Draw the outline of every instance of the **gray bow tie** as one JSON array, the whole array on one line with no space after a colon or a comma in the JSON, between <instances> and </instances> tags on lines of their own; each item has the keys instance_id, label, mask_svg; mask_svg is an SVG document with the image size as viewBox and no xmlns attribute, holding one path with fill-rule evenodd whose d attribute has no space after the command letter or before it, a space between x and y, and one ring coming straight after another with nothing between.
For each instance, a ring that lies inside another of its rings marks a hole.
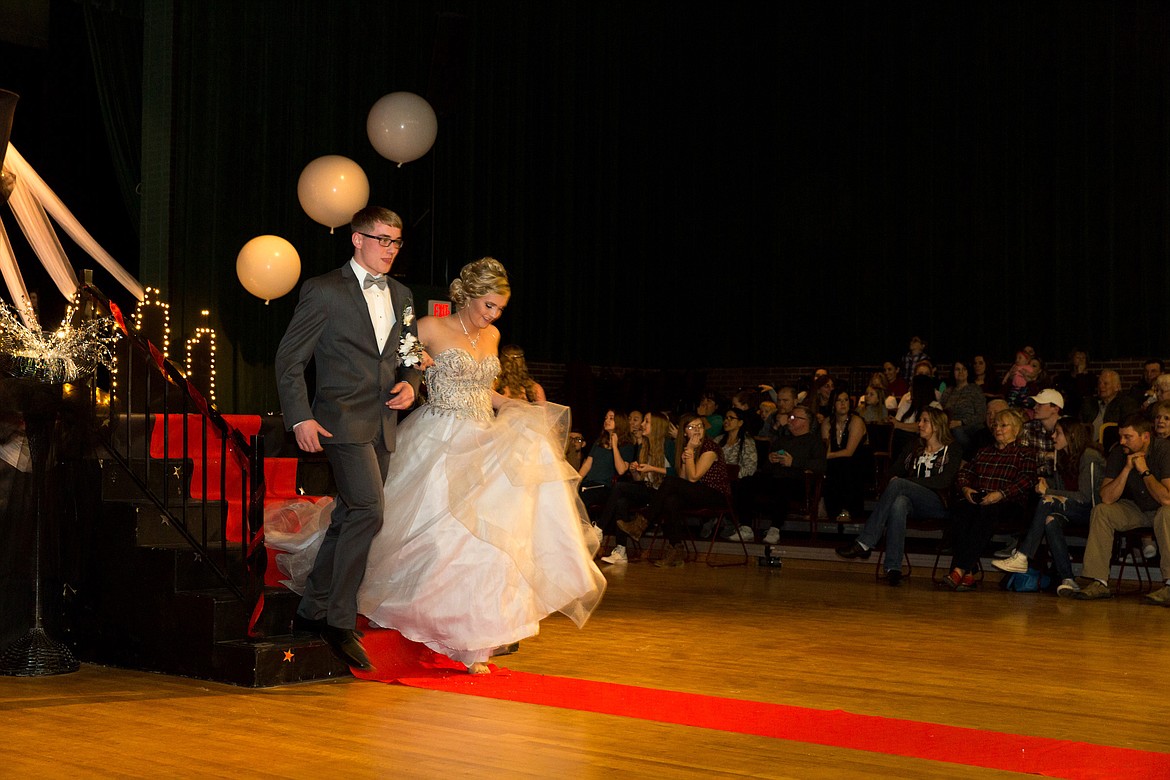
<instances>
[{"instance_id":1,"label":"gray bow tie","mask_svg":"<svg viewBox=\"0 0 1170 780\"><path fill-rule=\"evenodd\" d=\"M387 290L387 281L385 276L377 276L377 277L367 274L363 283L363 289L367 289L372 286L376 286L382 290Z\"/></svg>"}]
</instances>

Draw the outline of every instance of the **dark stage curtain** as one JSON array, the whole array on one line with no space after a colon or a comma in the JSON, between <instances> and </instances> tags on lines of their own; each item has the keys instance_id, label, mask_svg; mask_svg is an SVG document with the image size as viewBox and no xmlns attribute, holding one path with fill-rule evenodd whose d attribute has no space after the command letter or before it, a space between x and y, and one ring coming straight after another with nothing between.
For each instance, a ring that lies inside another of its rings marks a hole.
<instances>
[{"instance_id":1,"label":"dark stage curtain","mask_svg":"<svg viewBox=\"0 0 1170 780\"><path fill-rule=\"evenodd\" d=\"M903 354L910 334L924 335L937 358L985 352L1002 365L1025 342L1053 361L1078 343L1096 358L1166 353L1170 314L1161 303L1170 282L1170 6L1153 2L724 3L696 16L675 3L389 2L366 0L213 3L174 0L173 220L169 294L177 333L193 328L205 308L222 335L221 406L254 412L277 408L271 359L295 303L295 292L266 306L241 289L233 268L239 248L256 234L281 234L299 248L305 277L339 265L350 255L345 230L333 236L305 216L296 199L296 179L308 161L325 154L345 154L360 163L371 180L371 199L404 215L408 244L395 270L411 285L443 285L468 259L497 255L512 272L515 294L500 328L534 360L688 370L722 366L875 363ZM376 155L365 136L366 112L380 96L398 89L422 94L439 112L439 136L430 155L400 168Z\"/></svg>"}]
</instances>

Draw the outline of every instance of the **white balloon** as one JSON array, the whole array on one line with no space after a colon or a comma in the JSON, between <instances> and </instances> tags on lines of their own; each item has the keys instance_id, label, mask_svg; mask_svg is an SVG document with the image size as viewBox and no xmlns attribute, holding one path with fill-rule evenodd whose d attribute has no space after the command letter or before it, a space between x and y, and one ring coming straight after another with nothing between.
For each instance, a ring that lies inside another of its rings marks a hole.
<instances>
[{"instance_id":1,"label":"white balloon","mask_svg":"<svg viewBox=\"0 0 1170 780\"><path fill-rule=\"evenodd\" d=\"M433 145L437 134L437 118L430 104L420 96L409 92L394 92L380 98L370 110L367 121L367 132L372 145L381 156L401 164L418 159L427 153Z\"/></svg>"},{"instance_id":2,"label":"white balloon","mask_svg":"<svg viewBox=\"0 0 1170 780\"><path fill-rule=\"evenodd\" d=\"M369 198L369 183L365 173L357 163L346 157L338 155L327 155L316 159L306 165L299 178L297 188L298 199L306 214L315 221L332 229L347 224L355 213L367 205Z\"/></svg>"},{"instance_id":3,"label":"white balloon","mask_svg":"<svg viewBox=\"0 0 1170 780\"><path fill-rule=\"evenodd\" d=\"M298 252L286 239L273 235L262 235L249 240L241 249L237 258L237 275L245 289L267 303L271 300L283 296L294 288L300 275L301 265Z\"/></svg>"}]
</instances>

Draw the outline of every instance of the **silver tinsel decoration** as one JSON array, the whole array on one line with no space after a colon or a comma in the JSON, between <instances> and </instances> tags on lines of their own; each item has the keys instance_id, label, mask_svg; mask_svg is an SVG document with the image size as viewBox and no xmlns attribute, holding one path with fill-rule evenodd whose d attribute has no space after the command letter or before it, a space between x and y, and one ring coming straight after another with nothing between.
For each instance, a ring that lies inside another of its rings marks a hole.
<instances>
[{"instance_id":1,"label":"silver tinsel decoration","mask_svg":"<svg viewBox=\"0 0 1170 780\"><path fill-rule=\"evenodd\" d=\"M26 327L12 308L0 301L0 372L9 376L29 378L48 383L67 383L74 382L94 372L99 364L113 369L113 357L110 347L121 335L113 319L107 316L84 321L75 327L72 323L73 306L68 310L59 328L51 333Z\"/></svg>"}]
</instances>

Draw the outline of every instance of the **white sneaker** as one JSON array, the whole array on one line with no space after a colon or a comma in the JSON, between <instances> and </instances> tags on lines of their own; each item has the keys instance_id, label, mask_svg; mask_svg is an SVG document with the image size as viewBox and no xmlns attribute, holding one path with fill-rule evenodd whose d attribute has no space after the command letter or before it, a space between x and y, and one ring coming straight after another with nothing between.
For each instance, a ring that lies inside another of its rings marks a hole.
<instances>
[{"instance_id":1,"label":"white sneaker","mask_svg":"<svg viewBox=\"0 0 1170 780\"><path fill-rule=\"evenodd\" d=\"M1150 559L1154 557L1158 554L1158 549L1155 543L1151 541L1145 541L1142 548L1142 554L1145 559Z\"/></svg>"},{"instance_id":2,"label":"white sneaker","mask_svg":"<svg viewBox=\"0 0 1170 780\"><path fill-rule=\"evenodd\" d=\"M616 545L613 549L610 555L602 557L601 561L611 564L624 564L628 563L628 559L625 547L622 545Z\"/></svg>"},{"instance_id":3,"label":"white sneaker","mask_svg":"<svg viewBox=\"0 0 1170 780\"><path fill-rule=\"evenodd\" d=\"M600 545L604 537L604 533L602 528L595 523L592 523L591 527L597 539L598 544Z\"/></svg>"},{"instance_id":4,"label":"white sneaker","mask_svg":"<svg viewBox=\"0 0 1170 780\"><path fill-rule=\"evenodd\" d=\"M753 528L742 524L730 538L731 541L742 541L746 543L755 541L755 533Z\"/></svg>"},{"instance_id":5,"label":"white sneaker","mask_svg":"<svg viewBox=\"0 0 1170 780\"><path fill-rule=\"evenodd\" d=\"M1028 558L1022 553L1017 550L1011 554L1011 556L1002 560L993 560L992 565L1001 570L1006 572L1019 573L1025 573L1028 569Z\"/></svg>"},{"instance_id":6,"label":"white sneaker","mask_svg":"<svg viewBox=\"0 0 1170 780\"><path fill-rule=\"evenodd\" d=\"M1070 597L1081 590L1075 579L1065 578L1057 589L1058 596L1066 597Z\"/></svg>"},{"instance_id":7,"label":"white sneaker","mask_svg":"<svg viewBox=\"0 0 1170 780\"><path fill-rule=\"evenodd\" d=\"M1007 545L993 554L996 559L1006 559L1011 557L1016 551L1015 541L1014 540Z\"/></svg>"},{"instance_id":8,"label":"white sneaker","mask_svg":"<svg viewBox=\"0 0 1170 780\"><path fill-rule=\"evenodd\" d=\"M774 544L778 543L780 534L778 527L771 526L768 530L763 540L763 544Z\"/></svg>"}]
</instances>

